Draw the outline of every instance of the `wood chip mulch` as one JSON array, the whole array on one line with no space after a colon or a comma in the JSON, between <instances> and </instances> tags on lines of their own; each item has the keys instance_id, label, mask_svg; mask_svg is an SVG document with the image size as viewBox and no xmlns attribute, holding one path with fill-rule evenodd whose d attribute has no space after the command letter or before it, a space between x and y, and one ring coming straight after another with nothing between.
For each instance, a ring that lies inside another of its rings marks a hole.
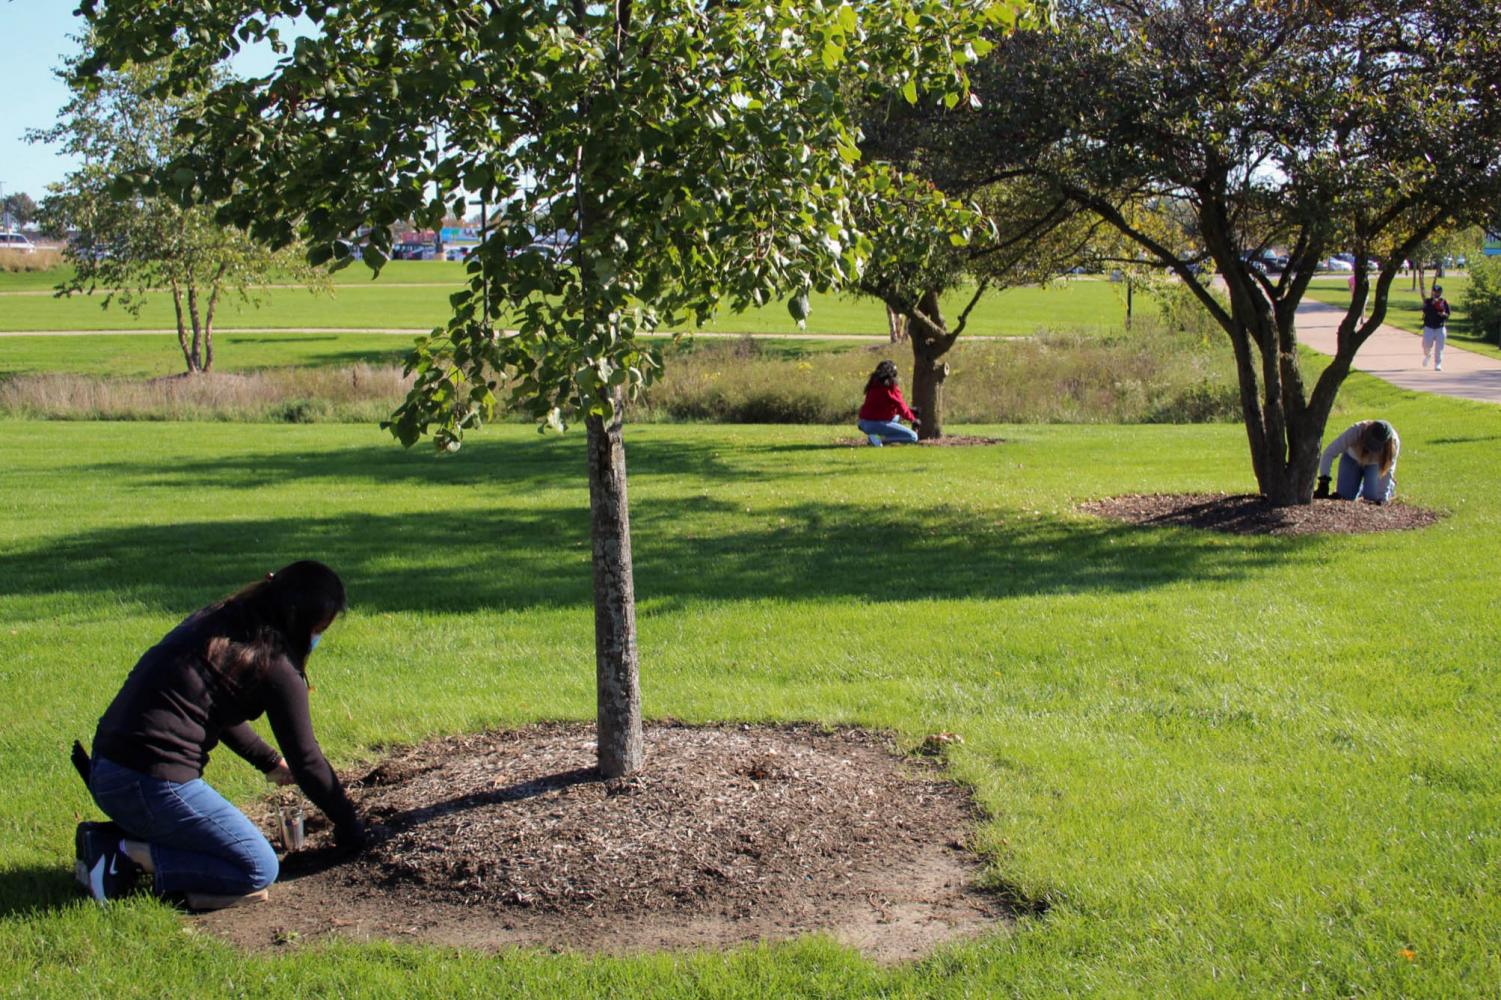
<instances>
[{"instance_id":1,"label":"wood chip mulch","mask_svg":"<svg viewBox=\"0 0 1501 1000\"><path fill-rule=\"evenodd\" d=\"M1135 494L1090 501L1079 505L1082 512L1139 525L1189 527L1243 535L1351 534L1416 529L1435 523L1442 516L1437 512L1396 501L1382 505L1338 500L1315 500L1309 505L1275 508L1259 495L1195 493L1191 494Z\"/></svg>"},{"instance_id":2,"label":"wood chip mulch","mask_svg":"<svg viewBox=\"0 0 1501 1000\"><path fill-rule=\"evenodd\" d=\"M949 938L980 934L1028 908L1011 892L980 890L981 861L965 846L979 816L966 791L941 779L933 762L896 754L889 737L862 730L788 727L655 725L647 728L645 769L625 779L601 781L594 770L593 726L550 724L449 739L405 749L346 779L359 809L373 821L374 843L361 856L339 863L327 855L328 833L309 809L309 850L288 857L268 903L193 918L199 925L249 947L270 947L329 934L421 940L489 948L520 944L561 949L624 951L716 946L823 931L884 961L919 957ZM255 819L268 831L273 825L269 803Z\"/></svg>"}]
</instances>

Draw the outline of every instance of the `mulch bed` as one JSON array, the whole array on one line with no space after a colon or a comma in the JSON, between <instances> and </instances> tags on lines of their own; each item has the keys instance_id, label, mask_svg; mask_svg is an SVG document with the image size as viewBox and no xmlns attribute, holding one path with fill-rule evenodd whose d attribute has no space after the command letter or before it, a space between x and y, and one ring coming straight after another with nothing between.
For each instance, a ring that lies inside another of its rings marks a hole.
<instances>
[{"instance_id":1,"label":"mulch bed","mask_svg":"<svg viewBox=\"0 0 1501 1000\"><path fill-rule=\"evenodd\" d=\"M594 728L577 724L552 724L438 741L400 751L346 781L359 808L373 821L374 844L359 857L340 863L330 855L329 833L309 809L309 849L287 857L269 902L195 917L195 924L256 949L331 935L427 941L492 949L511 945L613 952L727 945L823 931L883 961L920 957L945 940L982 933L1018 912L1003 896L976 888L983 864L965 845L979 815L965 790L942 780L933 762L896 754L888 737L852 728L655 725L646 730L646 768L627 778L603 782L594 771ZM272 804L251 817L272 830Z\"/></svg>"},{"instance_id":2,"label":"mulch bed","mask_svg":"<svg viewBox=\"0 0 1501 1000\"><path fill-rule=\"evenodd\" d=\"M1004 443L1004 439L966 435L946 435L935 440L921 440L916 443L921 446L936 447L959 447L997 445ZM872 447L866 437L838 439L835 444L840 447ZM889 447L907 447L911 445L892 445Z\"/></svg>"},{"instance_id":3,"label":"mulch bed","mask_svg":"<svg viewBox=\"0 0 1501 1000\"><path fill-rule=\"evenodd\" d=\"M1307 506L1273 507L1260 496L1207 493L1128 495L1081 503L1080 511L1139 525L1171 525L1250 535L1352 534L1414 529L1435 523L1441 516L1438 512L1393 501L1384 505L1336 500L1315 500Z\"/></svg>"}]
</instances>

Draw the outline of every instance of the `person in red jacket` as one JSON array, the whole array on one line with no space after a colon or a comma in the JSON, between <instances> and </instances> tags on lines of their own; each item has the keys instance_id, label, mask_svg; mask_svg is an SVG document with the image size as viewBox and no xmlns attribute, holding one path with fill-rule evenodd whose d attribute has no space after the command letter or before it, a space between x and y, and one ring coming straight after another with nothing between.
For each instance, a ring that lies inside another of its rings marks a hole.
<instances>
[{"instance_id":1,"label":"person in red jacket","mask_svg":"<svg viewBox=\"0 0 1501 1000\"><path fill-rule=\"evenodd\" d=\"M917 443L918 436L914 429L902 425L898 418L905 417L915 428L920 422L905 400L899 387L896 365L889 360L883 360L869 377L865 389L865 399L858 413L858 427L868 438L871 445Z\"/></svg>"}]
</instances>

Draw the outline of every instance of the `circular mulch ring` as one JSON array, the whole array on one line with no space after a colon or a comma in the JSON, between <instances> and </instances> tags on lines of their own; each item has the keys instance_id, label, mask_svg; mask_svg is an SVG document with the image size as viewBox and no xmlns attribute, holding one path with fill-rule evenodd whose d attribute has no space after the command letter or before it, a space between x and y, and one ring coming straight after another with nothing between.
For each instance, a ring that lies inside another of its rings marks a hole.
<instances>
[{"instance_id":1,"label":"circular mulch ring","mask_svg":"<svg viewBox=\"0 0 1501 1000\"><path fill-rule=\"evenodd\" d=\"M1004 443L1004 439L966 435L947 435L934 440L921 440L915 443L922 446L935 447L960 447L998 445ZM866 437L838 439L835 444L840 447L871 447ZM890 447L906 447L909 445L890 445Z\"/></svg>"},{"instance_id":2,"label":"circular mulch ring","mask_svg":"<svg viewBox=\"0 0 1501 1000\"><path fill-rule=\"evenodd\" d=\"M1245 535L1295 535L1328 533L1351 534L1415 529L1432 524L1440 519L1440 513L1395 501L1387 504L1317 499L1307 506L1273 507L1260 495L1237 495L1218 493L1138 495L1134 494L1086 502L1078 508L1084 512L1139 525L1188 527Z\"/></svg>"},{"instance_id":3,"label":"circular mulch ring","mask_svg":"<svg viewBox=\"0 0 1501 1000\"><path fill-rule=\"evenodd\" d=\"M889 738L865 731L786 727L656 725L646 729L646 768L625 779L601 781L593 770L595 747L592 725L552 724L438 741L400 751L347 783L358 806L372 821L372 847L343 864L330 856L330 833L309 808L308 849L287 857L267 903L198 916L197 924L251 949L336 936L409 940L492 949L513 946L617 952L714 947L822 931L885 962L920 957L945 941L984 933L1026 909L1014 892L977 889L983 863L965 845L979 815L967 792L941 779L932 762L896 755ZM271 830L272 803L251 816Z\"/></svg>"}]
</instances>

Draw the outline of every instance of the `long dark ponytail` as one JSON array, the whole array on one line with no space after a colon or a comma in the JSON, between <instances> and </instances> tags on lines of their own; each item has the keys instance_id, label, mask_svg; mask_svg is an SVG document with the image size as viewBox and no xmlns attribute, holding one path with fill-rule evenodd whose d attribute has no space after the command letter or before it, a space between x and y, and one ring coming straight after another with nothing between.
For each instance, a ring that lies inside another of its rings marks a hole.
<instances>
[{"instance_id":1,"label":"long dark ponytail","mask_svg":"<svg viewBox=\"0 0 1501 1000\"><path fill-rule=\"evenodd\" d=\"M348 606L343 582L332 569L318 561L304 560L286 566L198 613L188 623L206 639L205 658L221 675L243 685L262 672L277 655L285 655L301 672L305 667L313 633L330 622Z\"/></svg>"}]
</instances>

